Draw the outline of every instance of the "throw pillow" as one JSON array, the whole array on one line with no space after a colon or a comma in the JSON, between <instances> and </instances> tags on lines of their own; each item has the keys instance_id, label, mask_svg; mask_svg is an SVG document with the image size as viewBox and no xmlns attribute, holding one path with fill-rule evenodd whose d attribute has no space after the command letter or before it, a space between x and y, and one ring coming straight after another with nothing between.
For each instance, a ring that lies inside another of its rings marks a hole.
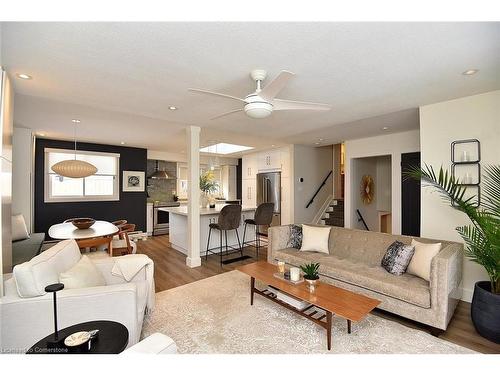
<instances>
[{"instance_id":1,"label":"throw pillow","mask_svg":"<svg viewBox=\"0 0 500 375\"><path fill-rule=\"evenodd\" d=\"M406 245L399 241L394 241L388 248L381 262L381 266L385 269L390 273L396 275L401 275L406 272L408 266L414 253L415 249L412 245Z\"/></svg>"},{"instance_id":2,"label":"throw pillow","mask_svg":"<svg viewBox=\"0 0 500 375\"><path fill-rule=\"evenodd\" d=\"M299 251L312 251L324 253L329 254L329 239L331 227L319 227L306 225L302 225L302 234L303 232L302 245Z\"/></svg>"},{"instance_id":3,"label":"throw pillow","mask_svg":"<svg viewBox=\"0 0 500 375\"><path fill-rule=\"evenodd\" d=\"M22 214L17 214L19 215L13 215L11 219L12 242L13 241L23 240L29 238L29 234L26 225L24 218Z\"/></svg>"},{"instance_id":4,"label":"throw pillow","mask_svg":"<svg viewBox=\"0 0 500 375\"><path fill-rule=\"evenodd\" d=\"M65 289L75 289L99 286L103 286L106 285L105 281L101 273L87 256L83 255L76 265L67 271L60 274L59 277L59 281L64 284Z\"/></svg>"},{"instance_id":5,"label":"throw pillow","mask_svg":"<svg viewBox=\"0 0 500 375\"><path fill-rule=\"evenodd\" d=\"M431 263L434 256L438 254L441 249L441 243L421 243L413 239L411 245L415 247L415 251L413 256L408 267L407 272L422 278L428 281L430 280Z\"/></svg>"},{"instance_id":6,"label":"throw pillow","mask_svg":"<svg viewBox=\"0 0 500 375\"><path fill-rule=\"evenodd\" d=\"M292 224L290 226L290 235L287 247L292 248L300 249L302 245L302 239L303 237L302 228L300 225Z\"/></svg>"}]
</instances>

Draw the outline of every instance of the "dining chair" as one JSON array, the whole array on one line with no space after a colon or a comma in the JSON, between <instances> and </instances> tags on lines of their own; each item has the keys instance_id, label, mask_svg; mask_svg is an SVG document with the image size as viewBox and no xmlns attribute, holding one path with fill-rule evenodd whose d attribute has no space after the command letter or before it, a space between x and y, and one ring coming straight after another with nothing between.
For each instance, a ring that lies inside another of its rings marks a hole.
<instances>
[{"instance_id":1,"label":"dining chair","mask_svg":"<svg viewBox=\"0 0 500 375\"><path fill-rule=\"evenodd\" d=\"M127 223L117 227L121 230L112 239L111 244L112 252L119 253L123 255L136 253L137 247L136 243L129 238L128 233L135 231L136 224Z\"/></svg>"}]
</instances>

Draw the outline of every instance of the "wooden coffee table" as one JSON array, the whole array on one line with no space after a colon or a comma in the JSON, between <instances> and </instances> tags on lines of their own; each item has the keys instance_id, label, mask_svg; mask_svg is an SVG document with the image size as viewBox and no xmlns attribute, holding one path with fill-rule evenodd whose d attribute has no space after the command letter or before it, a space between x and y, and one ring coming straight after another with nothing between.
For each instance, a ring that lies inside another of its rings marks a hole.
<instances>
[{"instance_id":1,"label":"wooden coffee table","mask_svg":"<svg viewBox=\"0 0 500 375\"><path fill-rule=\"evenodd\" d=\"M332 315L336 315L346 319L348 332L351 333L351 321L357 322L360 321L370 312L381 303L379 301L320 281L313 293L309 292L307 283L293 284L287 281L279 279L273 276L277 271L277 267L265 261L261 261L235 268L251 277L250 288L250 304L253 305L254 293L258 294L310 320L326 329L327 333L327 346L329 351L331 348ZM273 287L290 296L309 303L310 305L305 308L300 310L276 298L274 293L266 289L260 290L255 287L255 279ZM323 309L325 313L318 317L314 317L318 312L315 308Z\"/></svg>"}]
</instances>

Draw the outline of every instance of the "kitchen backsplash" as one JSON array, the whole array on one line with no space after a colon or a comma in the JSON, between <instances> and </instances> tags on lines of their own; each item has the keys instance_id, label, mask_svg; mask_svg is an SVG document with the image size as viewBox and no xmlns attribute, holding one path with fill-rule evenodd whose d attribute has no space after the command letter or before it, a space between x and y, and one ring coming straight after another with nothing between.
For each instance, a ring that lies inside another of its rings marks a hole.
<instances>
[{"instance_id":1,"label":"kitchen backsplash","mask_svg":"<svg viewBox=\"0 0 500 375\"><path fill-rule=\"evenodd\" d=\"M166 171L170 179L153 179L149 178L156 170L156 160L147 159L147 184L148 200L155 201L169 202L173 201L173 194L176 190L176 182L177 164L174 162L170 162L159 160L158 163L158 169Z\"/></svg>"}]
</instances>

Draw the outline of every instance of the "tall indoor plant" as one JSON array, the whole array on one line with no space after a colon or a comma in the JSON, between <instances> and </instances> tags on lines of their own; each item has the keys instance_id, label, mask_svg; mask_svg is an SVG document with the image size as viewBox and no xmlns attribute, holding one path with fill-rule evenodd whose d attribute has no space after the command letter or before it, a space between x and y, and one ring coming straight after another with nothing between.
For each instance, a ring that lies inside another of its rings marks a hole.
<instances>
[{"instance_id":1,"label":"tall indoor plant","mask_svg":"<svg viewBox=\"0 0 500 375\"><path fill-rule=\"evenodd\" d=\"M432 166L426 166L422 168L412 168L407 174L412 177L420 179L423 183L436 189L453 208L464 213L472 223L455 228L465 242L465 254L473 261L483 266L487 271L490 281L478 281L475 285L471 311L473 322L478 332L483 336L495 342L500 343L500 165L494 165L486 166L482 175L480 207L476 207L478 196L465 197L466 186L460 185L456 178L441 167L437 176Z\"/></svg>"},{"instance_id":2,"label":"tall indoor plant","mask_svg":"<svg viewBox=\"0 0 500 375\"><path fill-rule=\"evenodd\" d=\"M209 203L209 198L210 194L213 194L217 192L219 186L216 180L213 172L209 170L205 172L200 175L199 183L200 189L202 193L201 199L201 203L203 207L207 207Z\"/></svg>"}]
</instances>

